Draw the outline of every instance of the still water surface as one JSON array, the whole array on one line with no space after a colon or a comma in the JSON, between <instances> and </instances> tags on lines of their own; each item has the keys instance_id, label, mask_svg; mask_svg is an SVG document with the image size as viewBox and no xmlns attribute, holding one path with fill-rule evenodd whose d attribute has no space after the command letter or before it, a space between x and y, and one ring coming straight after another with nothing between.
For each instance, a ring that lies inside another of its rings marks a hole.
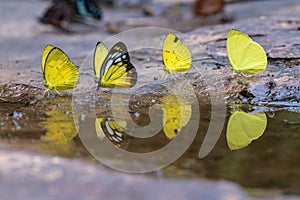
<instances>
[{"instance_id":1,"label":"still water surface","mask_svg":"<svg viewBox=\"0 0 300 200\"><path fill-rule=\"evenodd\" d=\"M192 178L203 177L213 179L225 179L237 182L246 188L273 189L278 189L283 192L290 192L300 194L300 161L299 157L300 145L300 113L290 111L293 109L280 108L271 112L266 112L267 126L262 136L255 140L247 146L238 150L230 150L227 144L226 133L226 128L228 121L233 109L228 107L226 121L221 135L213 149L206 157L199 159L198 154L210 121L210 105L199 105L201 115L199 123L198 133L192 144L184 154L172 164L167 167L147 174L150 176L154 176L162 178L173 177L179 178L184 177ZM0 110L1 127L0 131L1 143L6 143L10 145L12 149L25 150L71 158L76 158L97 164L100 164L85 148L77 134L73 119L71 103L71 97L46 98L43 104L25 105L19 105L19 103L1 103ZM138 139L125 135L123 143L120 147L133 152L149 152L160 148L171 142L161 129L158 134L150 138L144 139ZM140 113L138 123L149 124L149 116ZM110 120L109 115L106 119Z\"/></svg>"}]
</instances>

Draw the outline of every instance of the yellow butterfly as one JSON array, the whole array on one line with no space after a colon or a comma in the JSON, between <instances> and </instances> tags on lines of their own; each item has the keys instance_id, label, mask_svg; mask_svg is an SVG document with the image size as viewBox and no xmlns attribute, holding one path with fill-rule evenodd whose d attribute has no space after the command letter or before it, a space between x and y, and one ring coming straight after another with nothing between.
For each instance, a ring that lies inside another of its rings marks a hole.
<instances>
[{"instance_id":1,"label":"yellow butterfly","mask_svg":"<svg viewBox=\"0 0 300 200\"><path fill-rule=\"evenodd\" d=\"M129 56L127 48L125 44L121 42L116 43L109 52L102 42L98 42L95 49L94 56L94 69L96 82L98 82L99 86L110 88L127 88L131 87L136 83L137 79L137 73L135 68L130 61L130 56Z\"/></svg>"},{"instance_id":2,"label":"yellow butterfly","mask_svg":"<svg viewBox=\"0 0 300 200\"><path fill-rule=\"evenodd\" d=\"M227 46L227 50L228 56L232 69L238 73L249 74L256 74L266 69L267 63L267 57L265 52L263 48L257 43L253 41L249 36L244 33L233 29L228 32Z\"/></svg>"},{"instance_id":3,"label":"yellow butterfly","mask_svg":"<svg viewBox=\"0 0 300 200\"><path fill-rule=\"evenodd\" d=\"M163 48L162 57L163 55L163 61L165 66L164 70L168 72L168 73L181 72L185 71L189 69L191 65L192 59L191 53L187 46L184 45L181 41L175 34L169 33L166 37L164 41Z\"/></svg>"},{"instance_id":4,"label":"yellow butterfly","mask_svg":"<svg viewBox=\"0 0 300 200\"><path fill-rule=\"evenodd\" d=\"M250 114L245 112L241 110L237 110L232 113L229 119L227 126L227 130L226 135L228 147L232 150L235 150L243 148L250 144L253 140L258 139L264 132L266 128L267 124L267 119L266 114L262 112L260 113Z\"/></svg>"},{"instance_id":5,"label":"yellow butterfly","mask_svg":"<svg viewBox=\"0 0 300 200\"><path fill-rule=\"evenodd\" d=\"M163 119L163 126L164 124L163 130L165 134L168 139L173 139L181 130L184 126L186 126L190 119L192 110L191 109L191 105L187 104L184 104L184 102L181 102L183 105L180 104L180 101L175 95L171 94L166 94L162 99Z\"/></svg>"},{"instance_id":6,"label":"yellow butterfly","mask_svg":"<svg viewBox=\"0 0 300 200\"><path fill-rule=\"evenodd\" d=\"M123 145L124 141L124 134L126 134L122 127L125 127L126 125L126 121L120 123L122 123L121 126L119 124L112 120L100 118L96 118L95 123L95 127L98 138L102 140L106 137L114 144L119 147L120 147Z\"/></svg>"},{"instance_id":7,"label":"yellow butterfly","mask_svg":"<svg viewBox=\"0 0 300 200\"><path fill-rule=\"evenodd\" d=\"M67 55L60 49L51 45L47 45L44 50L42 57L42 61L41 66L43 73L43 77L45 81L44 86L51 90L67 90L75 88L78 82L79 78L79 72L75 64L71 62Z\"/></svg>"}]
</instances>

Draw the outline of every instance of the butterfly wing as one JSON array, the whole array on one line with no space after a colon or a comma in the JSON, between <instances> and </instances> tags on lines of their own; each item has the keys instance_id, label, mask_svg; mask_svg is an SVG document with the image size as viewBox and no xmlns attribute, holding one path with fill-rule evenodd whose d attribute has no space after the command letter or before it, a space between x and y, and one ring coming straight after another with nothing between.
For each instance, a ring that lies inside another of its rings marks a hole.
<instances>
[{"instance_id":1,"label":"butterfly wing","mask_svg":"<svg viewBox=\"0 0 300 200\"><path fill-rule=\"evenodd\" d=\"M75 64L71 62L67 55L61 50L59 48L55 47L49 51L48 56L47 56L45 61L44 72L45 86L51 90L67 90L72 89L77 85L79 78L79 72Z\"/></svg>"},{"instance_id":2,"label":"butterfly wing","mask_svg":"<svg viewBox=\"0 0 300 200\"><path fill-rule=\"evenodd\" d=\"M127 88L131 87L136 83L137 79L137 73L135 68L130 61L130 58L125 44L121 42L117 42L108 53L100 69L100 84L102 87L115 88Z\"/></svg>"},{"instance_id":3,"label":"butterfly wing","mask_svg":"<svg viewBox=\"0 0 300 200\"><path fill-rule=\"evenodd\" d=\"M262 71L266 68L267 64L267 58L264 49L257 43L253 41L252 40L249 36L237 30L230 30L228 34L227 45L227 51L229 60L233 70L234 70L239 73L248 74L253 74L258 73Z\"/></svg>"},{"instance_id":4,"label":"butterfly wing","mask_svg":"<svg viewBox=\"0 0 300 200\"><path fill-rule=\"evenodd\" d=\"M55 47L49 44L44 48L44 49L43 53L42 58L41 66L43 74L44 76L44 71L46 59L50 51L54 48L55 48Z\"/></svg>"},{"instance_id":5,"label":"butterfly wing","mask_svg":"<svg viewBox=\"0 0 300 200\"><path fill-rule=\"evenodd\" d=\"M186 104L186 103L182 105L181 106L181 127L183 127L187 125L187 124L190 120L192 112L192 108L190 104Z\"/></svg>"},{"instance_id":6,"label":"butterfly wing","mask_svg":"<svg viewBox=\"0 0 300 200\"><path fill-rule=\"evenodd\" d=\"M191 116L191 105L181 105L179 101L176 97L176 96L172 94L167 94L169 95L165 95L162 99L163 117L163 122L164 126L163 130L165 134L168 139L173 139L189 121Z\"/></svg>"},{"instance_id":7,"label":"butterfly wing","mask_svg":"<svg viewBox=\"0 0 300 200\"><path fill-rule=\"evenodd\" d=\"M125 131L124 133L123 127L127 125L126 124L122 124L122 127L117 123L115 121L111 120L106 120L102 118L97 118L95 121L95 125L96 131L98 138L102 140L106 137L114 144L119 147L120 147L123 145L124 141L124 137Z\"/></svg>"},{"instance_id":8,"label":"butterfly wing","mask_svg":"<svg viewBox=\"0 0 300 200\"><path fill-rule=\"evenodd\" d=\"M267 119L265 113L260 113L250 114L244 112L244 111L238 110L240 111L234 111L230 117L228 122L226 135L228 147L232 150L240 149L247 146L248 145L252 142L252 140L258 139L264 132L266 128L267 124Z\"/></svg>"},{"instance_id":9,"label":"butterfly wing","mask_svg":"<svg viewBox=\"0 0 300 200\"><path fill-rule=\"evenodd\" d=\"M108 50L105 45L101 42L98 42L95 49L94 54L94 70L96 82L99 82L100 80L100 71L102 64L103 66L104 61L108 54Z\"/></svg>"},{"instance_id":10,"label":"butterfly wing","mask_svg":"<svg viewBox=\"0 0 300 200\"><path fill-rule=\"evenodd\" d=\"M181 72L185 71L189 69L191 65L192 59L191 53L187 46L185 46L177 36L171 33L168 33L164 41L163 48L163 61L165 66L165 70L169 72L170 73L177 72Z\"/></svg>"}]
</instances>

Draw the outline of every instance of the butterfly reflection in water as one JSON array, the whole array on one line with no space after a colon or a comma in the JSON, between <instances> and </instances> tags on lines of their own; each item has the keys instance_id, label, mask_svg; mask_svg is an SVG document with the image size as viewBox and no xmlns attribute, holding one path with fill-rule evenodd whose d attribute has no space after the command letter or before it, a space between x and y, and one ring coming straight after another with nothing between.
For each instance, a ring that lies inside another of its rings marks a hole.
<instances>
[{"instance_id":1,"label":"butterfly reflection in water","mask_svg":"<svg viewBox=\"0 0 300 200\"><path fill-rule=\"evenodd\" d=\"M175 95L171 94L166 94L162 99L161 107L163 111L163 131L166 137L170 140L177 136L181 131L183 127L187 125L191 117L192 108L190 104L185 104L177 99ZM125 136L127 135L125 129L127 124L126 121L117 122L110 118L97 118L95 121L95 127L98 139L102 140L106 137L115 145L118 147L124 147Z\"/></svg>"},{"instance_id":2,"label":"butterfly reflection in water","mask_svg":"<svg viewBox=\"0 0 300 200\"><path fill-rule=\"evenodd\" d=\"M234 150L240 149L245 147L251 143L252 141L257 139L262 136L266 128L267 124L267 118L265 113L264 112L254 113L247 113L241 110L235 110L231 115L228 121L226 134L227 142L229 149Z\"/></svg>"},{"instance_id":3,"label":"butterfly reflection in water","mask_svg":"<svg viewBox=\"0 0 300 200\"><path fill-rule=\"evenodd\" d=\"M184 126L186 126L189 121L191 117L192 110L191 105L186 102L183 102L183 100L177 97L173 94L167 94L161 99L162 103L163 117L163 130L166 137L171 140L172 139L179 133Z\"/></svg>"},{"instance_id":4,"label":"butterfly reflection in water","mask_svg":"<svg viewBox=\"0 0 300 200\"><path fill-rule=\"evenodd\" d=\"M118 147L122 147L124 144L125 138L124 140L124 135L126 134L123 128L124 127L126 127L126 123L125 121L119 122L118 123L115 121L109 118L97 118L95 121L95 127L97 135L97 137L101 140L102 140L106 137L115 145Z\"/></svg>"}]
</instances>

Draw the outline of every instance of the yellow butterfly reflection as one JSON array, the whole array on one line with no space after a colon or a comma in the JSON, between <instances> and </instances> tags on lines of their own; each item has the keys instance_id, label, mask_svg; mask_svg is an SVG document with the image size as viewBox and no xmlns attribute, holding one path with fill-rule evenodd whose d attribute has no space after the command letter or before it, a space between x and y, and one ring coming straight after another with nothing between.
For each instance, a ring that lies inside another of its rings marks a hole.
<instances>
[{"instance_id":1,"label":"yellow butterfly reflection","mask_svg":"<svg viewBox=\"0 0 300 200\"><path fill-rule=\"evenodd\" d=\"M73 117L71 114L67 114L66 110L55 106L51 110L46 112L47 117L45 121L41 124L46 130L46 135L41 138L45 141L50 141L54 143L55 144L67 144L71 142L73 138L77 135L77 132L74 123Z\"/></svg>"},{"instance_id":2,"label":"yellow butterfly reflection","mask_svg":"<svg viewBox=\"0 0 300 200\"><path fill-rule=\"evenodd\" d=\"M227 130L226 134L227 142L229 149L234 150L240 149L245 147L251 143L254 140L258 139L264 132L266 128L267 124L267 119L266 114L262 112L253 114L247 113L241 110L235 110L231 115L228 122L227 126Z\"/></svg>"},{"instance_id":3,"label":"yellow butterfly reflection","mask_svg":"<svg viewBox=\"0 0 300 200\"><path fill-rule=\"evenodd\" d=\"M182 43L181 41L175 34L169 33L166 37L163 44L163 50L162 54L163 60L165 66L164 70L168 72L168 73L181 72L185 71L189 69L191 65L192 59L191 53L187 46Z\"/></svg>"},{"instance_id":4,"label":"yellow butterfly reflection","mask_svg":"<svg viewBox=\"0 0 300 200\"><path fill-rule=\"evenodd\" d=\"M75 88L78 82L79 78L79 72L75 64L71 62L67 55L60 49L51 45L47 45L44 50L42 57L42 61L41 66L43 72L44 84L49 90L69 90Z\"/></svg>"},{"instance_id":5,"label":"yellow butterfly reflection","mask_svg":"<svg viewBox=\"0 0 300 200\"><path fill-rule=\"evenodd\" d=\"M136 83L137 79L137 73L135 68L130 61L130 57L127 48L125 44L121 42L116 43L109 52L106 47L102 42L98 42L95 49L94 54L94 67L95 79L99 86L103 87L112 88L127 88L131 87Z\"/></svg>"},{"instance_id":6,"label":"yellow butterfly reflection","mask_svg":"<svg viewBox=\"0 0 300 200\"><path fill-rule=\"evenodd\" d=\"M232 29L228 32L227 45L227 52L228 56L232 69L238 73L247 74L255 74L260 72L266 69L267 63L267 57L265 52L263 48L257 43L253 41L249 36L242 32L237 30Z\"/></svg>"},{"instance_id":7,"label":"yellow butterfly reflection","mask_svg":"<svg viewBox=\"0 0 300 200\"><path fill-rule=\"evenodd\" d=\"M97 135L100 140L102 140L106 137L115 145L118 147L122 147L124 143L124 134L126 134L123 128L124 127L126 127L126 122L124 121L116 123L115 121L110 119L96 118L95 123L95 127Z\"/></svg>"},{"instance_id":8,"label":"yellow butterfly reflection","mask_svg":"<svg viewBox=\"0 0 300 200\"><path fill-rule=\"evenodd\" d=\"M189 103L185 102L181 99L172 94L167 94L161 99L162 103L163 115L163 129L164 133L168 139L173 139L181 130L184 126L186 126L190 119L192 110L191 106Z\"/></svg>"}]
</instances>

